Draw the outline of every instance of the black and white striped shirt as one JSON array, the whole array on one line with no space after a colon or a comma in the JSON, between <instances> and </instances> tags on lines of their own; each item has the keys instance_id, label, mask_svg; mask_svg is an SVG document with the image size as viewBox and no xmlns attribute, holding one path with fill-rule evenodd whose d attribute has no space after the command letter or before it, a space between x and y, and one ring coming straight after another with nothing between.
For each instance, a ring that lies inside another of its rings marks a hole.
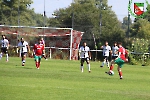
<instances>
[{"instance_id":1,"label":"black and white striped shirt","mask_svg":"<svg viewBox=\"0 0 150 100\"><path fill-rule=\"evenodd\" d=\"M2 48L8 47L9 43L10 42L6 39L2 39L0 42Z\"/></svg>"}]
</instances>

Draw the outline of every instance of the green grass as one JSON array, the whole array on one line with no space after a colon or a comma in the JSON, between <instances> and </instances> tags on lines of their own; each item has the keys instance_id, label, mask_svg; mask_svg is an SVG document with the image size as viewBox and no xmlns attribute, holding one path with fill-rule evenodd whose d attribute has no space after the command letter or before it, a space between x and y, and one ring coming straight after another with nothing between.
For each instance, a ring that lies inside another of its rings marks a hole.
<instances>
[{"instance_id":1,"label":"green grass","mask_svg":"<svg viewBox=\"0 0 150 100\"><path fill-rule=\"evenodd\" d=\"M91 62L91 69L93 71L89 74L85 63L84 71L82 74L80 71L80 61L55 60L51 60L45 61L43 58L42 61L41 66L39 70L35 68L34 59L28 58L26 61L26 65L22 68L20 58L16 58L10 57L9 62L5 62L5 57L0 62L0 100L150 100L150 66L141 67L143 66L138 66L126 65L122 68L124 80L120 80L115 66L114 72L115 72L114 76L110 76L103 73L109 69L106 67L101 68L98 66L102 63L98 62Z\"/></svg>"}]
</instances>

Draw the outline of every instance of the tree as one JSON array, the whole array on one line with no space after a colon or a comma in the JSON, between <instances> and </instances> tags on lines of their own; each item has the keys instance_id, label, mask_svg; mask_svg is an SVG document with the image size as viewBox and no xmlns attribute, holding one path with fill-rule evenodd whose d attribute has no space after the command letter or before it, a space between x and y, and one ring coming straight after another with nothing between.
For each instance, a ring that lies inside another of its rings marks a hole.
<instances>
[{"instance_id":1,"label":"tree","mask_svg":"<svg viewBox=\"0 0 150 100\"><path fill-rule=\"evenodd\" d=\"M0 4L1 6L1 18L0 18L2 23L8 24L10 25L18 23L17 19L19 16L22 17L22 14L26 14L27 15L27 13L25 13L28 9L30 6L32 2L31 0L22 0L24 1L20 0L21 1L15 0L3 0L3 1L1 0ZM17 18L15 17L18 16ZM27 17L28 17L28 16L24 16Z\"/></svg>"},{"instance_id":2,"label":"tree","mask_svg":"<svg viewBox=\"0 0 150 100\"><path fill-rule=\"evenodd\" d=\"M82 4L86 3L95 2L95 0L74 0L74 2L78 4Z\"/></svg>"},{"instance_id":3,"label":"tree","mask_svg":"<svg viewBox=\"0 0 150 100\"><path fill-rule=\"evenodd\" d=\"M150 23L150 5L148 5L146 9L147 9L147 12L145 16L144 15L144 19L147 19Z\"/></svg>"},{"instance_id":4,"label":"tree","mask_svg":"<svg viewBox=\"0 0 150 100\"><path fill-rule=\"evenodd\" d=\"M123 19L122 26L122 30L123 28L126 32L128 28L128 23L129 23L130 26L132 23L131 17L129 20L130 21L128 21L128 17L124 17Z\"/></svg>"},{"instance_id":5,"label":"tree","mask_svg":"<svg viewBox=\"0 0 150 100\"><path fill-rule=\"evenodd\" d=\"M140 63L143 65L141 66L149 65L150 63L149 62L150 58L149 54L147 54L149 51L149 43L150 41L146 39L132 38L132 42L130 43L131 45L129 49L132 53L133 52L134 53L129 54L129 63L133 65Z\"/></svg>"},{"instance_id":6,"label":"tree","mask_svg":"<svg viewBox=\"0 0 150 100\"><path fill-rule=\"evenodd\" d=\"M39 14L36 14L34 11L34 9L30 9L30 7L33 2L32 0L1 0L0 3L0 11L1 9L0 16L0 22L1 24L12 25L30 26L43 26L43 16ZM46 18L47 20L47 17Z\"/></svg>"},{"instance_id":7,"label":"tree","mask_svg":"<svg viewBox=\"0 0 150 100\"><path fill-rule=\"evenodd\" d=\"M122 41L125 35L125 33L124 32L119 25L119 22L116 15L115 14L108 5L106 0L105 1L103 0L100 4L99 0L95 1L96 0L76 0L74 4L73 2L68 8L62 9L57 10L54 12L57 17L55 18L50 18L48 24L49 22L49 26L56 26L58 25L60 27L72 27L76 30L85 32L83 39L86 39L87 41L91 40L93 35L92 35L93 33L96 38L98 43L99 42L103 42L107 40L108 42L117 41L116 39L120 38ZM100 15L102 15L101 20L102 18L102 22L101 31L100 29ZM116 38L116 34L118 34L117 36ZM95 5L97 4L98 6ZM99 40L101 41L98 41Z\"/></svg>"},{"instance_id":8,"label":"tree","mask_svg":"<svg viewBox=\"0 0 150 100\"><path fill-rule=\"evenodd\" d=\"M141 38L145 39L149 39L150 37L150 22L148 20L144 19L138 19L138 21L134 23L130 30L131 34L130 33L130 37L136 37L141 39Z\"/></svg>"}]
</instances>

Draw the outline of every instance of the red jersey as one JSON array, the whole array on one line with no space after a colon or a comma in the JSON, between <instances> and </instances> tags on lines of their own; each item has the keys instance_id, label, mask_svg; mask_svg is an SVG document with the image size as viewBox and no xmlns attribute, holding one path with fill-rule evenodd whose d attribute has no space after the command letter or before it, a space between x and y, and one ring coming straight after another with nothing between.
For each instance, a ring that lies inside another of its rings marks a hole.
<instances>
[{"instance_id":1,"label":"red jersey","mask_svg":"<svg viewBox=\"0 0 150 100\"><path fill-rule=\"evenodd\" d=\"M120 47L118 51L119 52L121 53L120 56L121 59L125 61L126 61L126 56L128 53L126 49L122 47Z\"/></svg>"},{"instance_id":2,"label":"red jersey","mask_svg":"<svg viewBox=\"0 0 150 100\"><path fill-rule=\"evenodd\" d=\"M35 55L40 56L43 54L44 46L39 44L35 44L33 50L34 48Z\"/></svg>"}]
</instances>

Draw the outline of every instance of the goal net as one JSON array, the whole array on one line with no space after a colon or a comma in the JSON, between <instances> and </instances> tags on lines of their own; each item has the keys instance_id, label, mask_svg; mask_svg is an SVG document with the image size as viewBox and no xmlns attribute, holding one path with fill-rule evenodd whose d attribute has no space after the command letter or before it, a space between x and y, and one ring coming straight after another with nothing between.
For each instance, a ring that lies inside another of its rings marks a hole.
<instances>
[{"instance_id":1,"label":"goal net","mask_svg":"<svg viewBox=\"0 0 150 100\"><path fill-rule=\"evenodd\" d=\"M47 57L49 57L55 59L62 59L77 60L78 58L78 50L79 46L83 33L83 32L78 31L74 30L71 28L62 28L44 27L40 27L22 26L14 26L0 25L0 32L1 36L2 34L6 35L6 36L10 42L11 47L13 47L17 46L18 42L18 40L22 37L28 42L31 47L32 48L35 43L36 43L39 38L43 37L45 41L45 48ZM14 48L13 52L15 52L16 51L14 47L13 50ZM13 51L9 52L12 53L12 52Z\"/></svg>"}]
</instances>

